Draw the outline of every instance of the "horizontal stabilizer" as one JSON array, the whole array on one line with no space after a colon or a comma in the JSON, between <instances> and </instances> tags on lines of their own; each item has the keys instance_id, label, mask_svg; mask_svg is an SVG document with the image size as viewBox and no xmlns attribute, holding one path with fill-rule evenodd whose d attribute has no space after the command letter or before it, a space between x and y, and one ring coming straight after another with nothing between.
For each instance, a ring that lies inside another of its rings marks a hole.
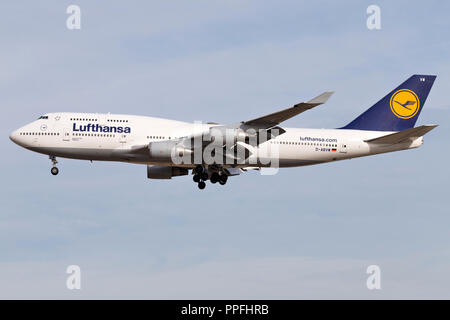
<instances>
[{"instance_id":1,"label":"horizontal stabilizer","mask_svg":"<svg viewBox=\"0 0 450 320\"><path fill-rule=\"evenodd\" d=\"M439 125L424 125L421 126L405 130L395 133L372 139L365 140L365 142L376 144L395 144L414 140L425 135L427 133L437 127Z\"/></svg>"}]
</instances>

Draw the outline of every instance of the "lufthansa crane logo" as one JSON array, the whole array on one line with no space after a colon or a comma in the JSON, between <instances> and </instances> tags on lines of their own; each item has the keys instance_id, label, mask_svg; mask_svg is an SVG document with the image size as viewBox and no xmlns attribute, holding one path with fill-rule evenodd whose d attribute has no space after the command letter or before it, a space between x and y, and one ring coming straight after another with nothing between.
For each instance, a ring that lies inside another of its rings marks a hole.
<instances>
[{"instance_id":1,"label":"lufthansa crane logo","mask_svg":"<svg viewBox=\"0 0 450 320\"><path fill-rule=\"evenodd\" d=\"M414 117L418 113L420 106L420 102L418 97L416 93L410 90L406 89L402 89L397 91L391 96L390 103L390 107L392 112L398 117L402 119L408 119Z\"/></svg>"}]
</instances>

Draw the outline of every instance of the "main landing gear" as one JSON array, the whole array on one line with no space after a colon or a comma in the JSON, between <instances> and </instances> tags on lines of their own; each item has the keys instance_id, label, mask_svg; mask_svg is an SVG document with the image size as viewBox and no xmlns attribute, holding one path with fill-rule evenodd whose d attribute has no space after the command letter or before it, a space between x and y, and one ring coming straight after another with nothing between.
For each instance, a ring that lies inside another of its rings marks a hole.
<instances>
[{"instance_id":1,"label":"main landing gear","mask_svg":"<svg viewBox=\"0 0 450 320\"><path fill-rule=\"evenodd\" d=\"M49 156L50 160L52 161L53 167L51 169L51 174L53 175L57 175L59 173L59 169L56 166L57 162L58 163L55 156Z\"/></svg>"},{"instance_id":2,"label":"main landing gear","mask_svg":"<svg viewBox=\"0 0 450 320\"><path fill-rule=\"evenodd\" d=\"M208 179L208 173L206 169L203 166L199 165L193 169L194 176L193 177L193 181L196 183L198 183L198 188L202 190L206 187L206 183L204 181Z\"/></svg>"},{"instance_id":3,"label":"main landing gear","mask_svg":"<svg viewBox=\"0 0 450 320\"><path fill-rule=\"evenodd\" d=\"M206 186L206 185L205 181L209 178L211 182L211 183L216 184L215 183L219 182L219 184L224 185L226 184L228 177L226 173L221 170L220 172L214 171L211 175L210 177L208 174L208 170L204 167L200 165L197 165L193 170L194 175L193 177L193 181L198 184L199 189L203 190Z\"/></svg>"},{"instance_id":4,"label":"main landing gear","mask_svg":"<svg viewBox=\"0 0 450 320\"><path fill-rule=\"evenodd\" d=\"M210 179L211 183L215 184L215 183L219 182L219 184L224 185L226 184L228 177L225 173L223 173L219 174L218 172L213 172L211 175Z\"/></svg>"}]
</instances>

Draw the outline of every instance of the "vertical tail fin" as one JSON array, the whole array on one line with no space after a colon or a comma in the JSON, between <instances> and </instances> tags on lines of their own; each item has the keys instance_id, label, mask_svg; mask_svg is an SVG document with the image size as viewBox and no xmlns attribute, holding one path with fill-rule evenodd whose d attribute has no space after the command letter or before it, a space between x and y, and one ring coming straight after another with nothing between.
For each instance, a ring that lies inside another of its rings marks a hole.
<instances>
[{"instance_id":1,"label":"vertical tail fin","mask_svg":"<svg viewBox=\"0 0 450 320\"><path fill-rule=\"evenodd\" d=\"M417 120L433 84L435 80L436 76L432 75L413 75L370 108L350 123L340 129L374 130L375 131L400 131L413 128Z\"/></svg>"}]
</instances>

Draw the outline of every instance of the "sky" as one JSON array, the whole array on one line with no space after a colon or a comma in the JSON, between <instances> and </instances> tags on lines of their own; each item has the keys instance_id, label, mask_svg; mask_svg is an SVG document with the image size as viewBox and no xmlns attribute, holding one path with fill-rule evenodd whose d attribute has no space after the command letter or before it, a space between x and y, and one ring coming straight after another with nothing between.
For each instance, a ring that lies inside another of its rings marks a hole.
<instances>
[{"instance_id":1,"label":"sky","mask_svg":"<svg viewBox=\"0 0 450 320\"><path fill-rule=\"evenodd\" d=\"M448 98L450 74L449 2L440 1L412 2L406 1L289 1L213 0L179 1L19 1L0 2L0 105L4 119L1 131L3 182L0 187L0 299L21 299L420 299L450 299L450 212L448 205L450 109ZM336 128L345 125L410 76L417 73L438 75L417 124L440 124L426 136L424 145L417 149L308 167L282 169L274 176L261 176L257 171L230 178L226 186L208 184L201 192L188 176L165 181L148 180L144 165L59 159L60 175L51 176L49 157L20 148L9 140L9 133L47 112L105 112L163 117L176 120L233 123L261 116L309 99L328 89L336 92L327 103L282 123L285 127ZM81 30L68 30L66 9L71 3L81 7ZM381 8L381 30L368 30L366 8L373 3ZM81 269L81 290L67 290L67 266L78 265ZM377 264L381 271L381 290L368 290L366 268Z\"/></svg>"}]
</instances>

